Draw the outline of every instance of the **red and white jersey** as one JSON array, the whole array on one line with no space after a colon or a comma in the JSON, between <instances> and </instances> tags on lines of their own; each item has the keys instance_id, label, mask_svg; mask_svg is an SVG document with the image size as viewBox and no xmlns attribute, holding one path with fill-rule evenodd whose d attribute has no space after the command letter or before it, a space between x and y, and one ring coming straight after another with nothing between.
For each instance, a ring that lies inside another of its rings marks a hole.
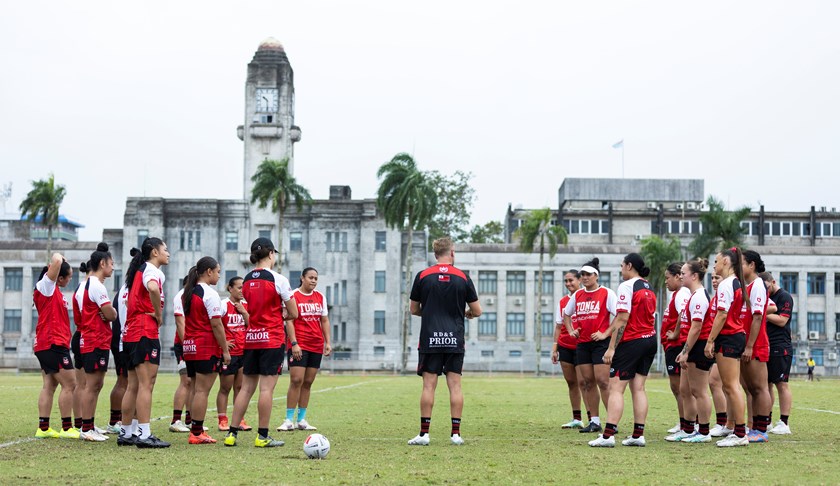
<instances>
[{"instance_id":1,"label":"red and white jersey","mask_svg":"<svg viewBox=\"0 0 840 486\"><path fill-rule=\"evenodd\" d=\"M576 322L580 331L579 343L591 342L591 335L595 332L605 332L610 326L610 315L616 315L616 306L617 300L615 292L608 288L602 286L592 291L581 289L571 295L564 310L565 315L572 317Z\"/></svg>"},{"instance_id":2,"label":"red and white jersey","mask_svg":"<svg viewBox=\"0 0 840 486\"><path fill-rule=\"evenodd\" d=\"M695 292L690 294L690 298L687 302L681 315L681 326L688 329L686 332L686 339L693 321L701 321L701 333L698 337L698 340L702 339L703 328L705 324L708 312L710 308L709 304L709 300L704 288L700 287Z\"/></svg>"},{"instance_id":3,"label":"red and white jersey","mask_svg":"<svg viewBox=\"0 0 840 486\"><path fill-rule=\"evenodd\" d=\"M38 320L36 326L36 333L33 348L35 352L46 350L54 345L70 349L71 336L67 302L62 293L58 288L56 283L45 274L42 279L38 281L33 292L33 301L38 314Z\"/></svg>"},{"instance_id":4,"label":"red and white jersey","mask_svg":"<svg viewBox=\"0 0 840 486\"><path fill-rule=\"evenodd\" d=\"M655 325L656 297L647 281L639 277L635 277L620 283L618 290L618 301L616 305L616 313L629 313L629 317L620 343L636 339L651 337L656 335Z\"/></svg>"},{"instance_id":5,"label":"red and white jersey","mask_svg":"<svg viewBox=\"0 0 840 486\"><path fill-rule=\"evenodd\" d=\"M90 353L96 350L110 350L112 332L110 322L103 321L100 315L100 308L110 303L110 299L103 283L95 276L91 276L84 285L77 290L74 296L78 306L81 310L81 324L79 328L81 333L80 348L82 354Z\"/></svg>"},{"instance_id":6,"label":"red and white jersey","mask_svg":"<svg viewBox=\"0 0 840 486\"><path fill-rule=\"evenodd\" d=\"M558 345L568 349L575 349L579 340L568 332L564 323L564 310L568 303L572 295L564 295L559 302L555 314L555 324L560 326L560 330L557 343ZM570 316L571 322L573 329L579 329L575 316Z\"/></svg>"},{"instance_id":7,"label":"red and white jersey","mask_svg":"<svg viewBox=\"0 0 840 486\"><path fill-rule=\"evenodd\" d=\"M184 317L183 302L183 295L184 291L182 287L174 296L173 305L173 312L174 316L179 317L179 316ZM181 345L182 342L176 328L176 332L174 334L174 345Z\"/></svg>"},{"instance_id":8,"label":"red and white jersey","mask_svg":"<svg viewBox=\"0 0 840 486\"><path fill-rule=\"evenodd\" d=\"M721 335L731 335L740 333L744 333L743 322L741 316L741 312L744 305L742 291L740 283L733 274L719 283L717 291L717 310L727 311L727 315L726 320L720 332Z\"/></svg>"},{"instance_id":9,"label":"red and white jersey","mask_svg":"<svg viewBox=\"0 0 840 486\"><path fill-rule=\"evenodd\" d=\"M165 276L161 270L149 262L145 262L137 271L129 291L127 321L124 342L139 342L142 337L150 339L159 339L159 326L156 320L152 316L154 309L148 289L149 283L153 281L157 283L161 293L161 308L164 303L164 296L163 287L165 280Z\"/></svg>"},{"instance_id":10,"label":"red and white jersey","mask_svg":"<svg viewBox=\"0 0 840 486\"><path fill-rule=\"evenodd\" d=\"M753 346L753 350L769 349L769 340L766 329L767 308L770 300L767 295L766 288L760 278L757 278L747 285L747 294L750 300L752 314L747 313L746 302L742 308L742 320L745 334L749 337L753 316L758 315L762 316L761 322L756 340ZM760 285L755 285L757 281Z\"/></svg>"},{"instance_id":11,"label":"red and white jersey","mask_svg":"<svg viewBox=\"0 0 840 486\"><path fill-rule=\"evenodd\" d=\"M709 303L709 309L704 320L700 335L698 339L701 340L707 340L709 336L715 320L718 311L717 300L717 292L715 292L711 299Z\"/></svg>"},{"instance_id":12,"label":"red and white jersey","mask_svg":"<svg viewBox=\"0 0 840 486\"><path fill-rule=\"evenodd\" d=\"M123 340L127 319L127 313L129 289L123 284L117 293L117 297L118 317L121 327L119 346L119 351L123 351Z\"/></svg>"},{"instance_id":13,"label":"red and white jersey","mask_svg":"<svg viewBox=\"0 0 840 486\"><path fill-rule=\"evenodd\" d=\"M81 320L82 316L82 311L75 297L76 293L77 293L85 286L87 282L87 277L84 282L80 282L73 294L75 296L70 300L72 301L73 319L76 328L76 332L80 332L80 327L82 324Z\"/></svg>"},{"instance_id":14,"label":"red and white jersey","mask_svg":"<svg viewBox=\"0 0 840 486\"><path fill-rule=\"evenodd\" d=\"M328 316L328 311L323 294L316 290L309 294L305 294L299 288L294 291L293 296L297 304L299 316L293 322L297 342L303 351L307 351L313 353L323 354L324 350L325 340L321 326L321 316ZM287 346L291 349L291 344L287 339Z\"/></svg>"},{"instance_id":15,"label":"red and white jersey","mask_svg":"<svg viewBox=\"0 0 840 486\"><path fill-rule=\"evenodd\" d=\"M185 312L185 325L183 345L183 356L186 361L199 361L221 356L221 350L212 330L211 319L222 317L222 309L221 300L217 292L211 287L204 283L200 283L195 286L190 302L189 311Z\"/></svg>"},{"instance_id":16,"label":"red and white jersey","mask_svg":"<svg viewBox=\"0 0 840 486\"><path fill-rule=\"evenodd\" d=\"M243 296L249 304L249 324L246 334L245 349L272 349L279 348L285 344L286 338L282 313L283 304L292 298L292 291L288 279L272 270L266 269L254 269L245 276L243 284Z\"/></svg>"},{"instance_id":17,"label":"red and white jersey","mask_svg":"<svg viewBox=\"0 0 840 486\"><path fill-rule=\"evenodd\" d=\"M668 340L667 333L675 329L677 324L680 320L681 310L684 309L687 302L691 295L689 289L685 287L681 287L678 291L672 292L669 304L666 308L663 313L662 323L660 333L660 340L665 349L682 345L686 342L681 330L680 337L676 340Z\"/></svg>"},{"instance_id":18,"label":"red and white jersey","mask_svg":"<svg viewBox=\"0 0 840 486\"><path fill-rule=\"evenodd\" d=\"M234 343L234 347L230 351L230 356L240 356L244 354L246 327L244 317L237 310L233 303L227 298L222 301L222 307L223 313L222 320L225 330L227 341ZM246 300L239 301L247 312L248 306Z\"/></svg>"}]
</instances>

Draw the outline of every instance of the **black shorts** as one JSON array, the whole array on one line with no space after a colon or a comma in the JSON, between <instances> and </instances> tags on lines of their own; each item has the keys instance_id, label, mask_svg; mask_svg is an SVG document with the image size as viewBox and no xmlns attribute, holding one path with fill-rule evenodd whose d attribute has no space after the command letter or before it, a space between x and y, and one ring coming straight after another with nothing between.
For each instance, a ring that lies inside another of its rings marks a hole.
<instances>
[{"instance_id":1,"label":"black shorts","mask_svg":"<svg viewBox=\"0 0 840 486\"><path fill-rule=\"evenodd\" d=\"M603 359L604 354L608 348L610 340L606 339L601 341L591 341L577 344L575 365L588 364L599 365L604 364Z\"/></svg>"},{"instance_id":2,"label":"black shorts","mask_svg":"<svg viewBox=\"0 0 840 486\"><path fill-rule=\"evenodd\" d=\"M150 339L146 337L141 337L139 342L123 342L123 348L128 359L126 363L128 370L132 370L142 363L147 362L156 365L160 365L160 343L159 339Z\"/></svg>"},{"instance_id":3,"label":"black shorts","mask_svg":"<svg viewBox=\"0 0 840 486\"><path fill-rule=\"evenodd\" d=\"M725 357L736 359L740 359L745 349L746 343L746 334L742 333L736 333L738 334L726 335L718 335L714 343L714 348L715 354L720 353Z\"/></svg>"},{"instance_id":4,"label":"black shorts","mask_svg":"<svg viewBox=\"0 0 840 486\"><path fill-rule=\"evenodd\" d=\"M616 347L611 366L610 373L610 378L618 376L620 380L624 381L633 379L636 374L647 376L656 354L658 343L655 335L650 337L635 339L621 343Z\"/></svg>"},{"instance_id":5,"label":"black shorts","mask_svg":"<svg viewBox=\"0 0 840 486\"><path fill-rule=\"evenodd\" d=\"M176 359L176 363L179 364L183 361L183 344L175 344L173 347L173 351Z\"/></svg>"},{"instance_id":6,"label":"black shorts","mask_svg":"<svg viewBox=\"0 0 840 486\"><path fill-rule=\"evenodd\" d=\"M292 352L290 349L287 354L288 367L300 367L320 369L323 354L302 350L302 356L300 360L292 360Z\"/></svg>"},{"instance_id":7,"label":"black shorts","mask_svg":"<svg viewBox=\"0 0 840 486\"><path fill-rule=\"evenodd\" d=\"M563 362L570 363L574 365L576 361L576 349L572 349L568 348L558 345L557 349L558 353L558 361Z\"/></svg>"},{"instance_id":8,"label":"black shorts","mask_svg":"<svg viewBox=\"0 0 840 486\"><path fill-rule=\"evenodd\" d=\"M679 376L680 374L681 366L676 363L676 358L682 352L682 347L678 346L674 346L666 349L665 352L665 363L668 376Z\"/></svg>"},{"instance_id":9,"label":"black shorts","mask_svg":"<svg viewBox=\"0 0 840 486\"><path fill-rule=\"evenodd\" d=\"M187 373L187 377L194 378L198 374L208 374L219 373L221 361L219 357L212 356L211 358L204 360L185 360Z\"/></svg>"},{"instance_id":10,"label":"black shorts","mask_svg":"<svg viewBox=\"0 0 840 486\"><path fill-rule=\"evenodd\" d=\"M95 349L94 351L87 353L83 353L82 356L84 369L86 373L104 372L107 371L109 360L109 350Z\"/></svg>"},{"instance_id":11,"label":"black shorts","mask_svg":"<svg viewBox=\"0 0 840 486\"><path fill-rule=\"evenodd\" d=\"M421 376L425 373L433 373L439 376L445 373L454 372L452 373L462 374L464 357L464 353L419 353L419 357L417 369L417 375Z\"/></svg>"},{"instance_id":12,"label":"black shorts","mask_svg":"<svg viewBox=\"0 0 840 486\"><path fill-rule=\"evenodd\" d=\"M687 362L694 363L696 368L703 371L709 371L715 362L714 358L710 359L705 355L705 348L707 344L707 340L697 340L695 344L689 352L687 358Z\"/></svg>"},{"instance_id":13,"label":"black shorts","mask_svg":"<svg viewBox=\"0 0 840 486\"><path fill-rule=\"evenodd\" d=\"M128 377L127 357L125 351L117 351L115 352L113 348L111 351L112 352L115 371L116 376Z\"/></svg>"},{"instance_id":14,"label":"black shorts","mask_svg":"<svg viewBox=\"0 0 840 486\"><path fill-rule=\"evenodd\" d=\"M262 349L245 349L243 356L243 363L242 367L244 375L263 375L267 376L282 375L283 364L285 352L285 345L278 348Z\"/></svg>"},{"instance_id":15,"label":"black shorts","mask_svg":"<svg viewBox=\"0 0 840 486\"><path fill-rule=\"evenodd\" d=\"M774 355L772 353L767 364L768 376L768 382L771 383L789 382L789 377L792 364L792 354L784 354Z\"/></svg>"},{"instance_id":16,"label":"black shorts","mask_svg":"<svg viewBox=\"0 0 840 486\"><path fill-rule=\"evenodd\" d=\"M49 374L58 373L61 369L72 370L74 365L70 355L70 349L55 345L51 345L50 349L34 352L44 373Z\"/></svg>"},{"instance_id":17,"label":"black shorts","mask_svg":"<svg viewBox=\"0 0 840 486\"><path fill-rule=\"evenodd\" d=\"M81 336L80 331L77 330L73 335L71 341L71 350L73 354L73 360L75 369L82 369L83 365L82 354L80 348L80 342Z\"/></svg>"},{"instance_id":18,"label":"black shorts","mask_svg":"<svg viewBox=\"0 0 840 486\"><path fill-rule=\"evenodd\" d=\"M226 365L222 363L220 363L219 373L224 376L236 375L243 366L243 355L237 356L231 356L230 364Z\"/></svg>"}]
</instances>

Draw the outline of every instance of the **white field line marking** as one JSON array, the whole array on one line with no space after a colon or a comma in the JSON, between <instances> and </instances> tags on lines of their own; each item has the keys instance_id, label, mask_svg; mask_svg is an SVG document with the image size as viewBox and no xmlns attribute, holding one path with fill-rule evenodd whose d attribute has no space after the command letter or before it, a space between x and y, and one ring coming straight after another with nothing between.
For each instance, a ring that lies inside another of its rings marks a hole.
<instances>
[{"instance_id":1,"label":"white field line marking","mask_svg":"<svg viewBox=\"0 0 840 486\"><path fill-rule=\"evenodd\" d=\"M799 407L795 407L796 409L823 413L827 413L831 414L840 415L840 412L836 411L820 409L811 408Z\"/></svg>"},{"instance_id":2,"label":"white field line marking","mask_svg":"<svg viewBox=\"0 0 840 486\"><path fill-rule=\"evenodd\" d=\"M37 440L39 440L33 437L26 437L28 438L24 438L9 442L0 444L0 448L3 448L13 446L19 444L26 443Z\"/></svg>"}]
</instances>

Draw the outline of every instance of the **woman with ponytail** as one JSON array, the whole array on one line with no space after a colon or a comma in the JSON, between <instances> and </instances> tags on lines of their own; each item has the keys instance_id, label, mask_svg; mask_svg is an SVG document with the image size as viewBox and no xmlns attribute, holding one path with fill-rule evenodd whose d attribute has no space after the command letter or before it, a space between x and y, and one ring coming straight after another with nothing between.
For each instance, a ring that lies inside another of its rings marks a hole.
<instances>
[{"instance_id":1,"label":"woman with ponytail","mask_svg":"<svg viewBox=\"0 0 840 486\"><path fill-rule=\"evenodd\" d=\"M765 265L759 253L747 249L743 254L742 268L745 281L747 294L748 305L752 312L743 312L742 320L747 337L747 341L741 361L741 375L747 397L748 421L749 432L748 436L749 442L767 442L769 438L767 433L772 405L769 389L767 366L770 354L766 324L769 299L763 280L759 278L759 273L766 271Z\"/></svg>"},{"instance_id":2,"label":"woman with ponytail","mask_svg":"<svg viewBox=\"0 0 840 486\"><path fill-rule=\"evenodd\" d=\"M218 283L221 270L217 261L213 257L205 256L198 260L196 266L192 267L184 284L182 300L184 315L183 355L186 362L187 374L193 381L194 394L190 409L192 413L191 431L188 444L213 444L217 441L204 432L204 421L206 413L209 392L213 385L221 365L220 360L225 364L230 364L230 356L224 328L221 320L222 314L221 300L218 294L211 286Z\"/></svg>"},{"instance_id":3,"label":"woman with ponytail","mask_svg":"<svg viewBox=\"0 0 840 486\"><path fill-rule=\"evenodd\" d=\"M74 298L81 312L81 320L79 328L81 332L80 346L86 378L82 398L82 429L79 437L83 440L101 442L107 440L107 436L94 429L95 410L108 366L112 331L110 322L117 318L117 313L111 303L104 281L112 275L114 263L107 244L103 242L98 244L97 249L92 253L88 263L90 274L84 285L76 291Z\"/></svg>"},{"instance_id":4,"label":"woman with ponytail","mask_svg":"<svg viewBox=\"0 0 840 486\"><path fill-rule=\"evenodd\" d=\"M140 249L133 248L130 252L132 259L126 273L126 286L129 290L127 320L124 341L124 349L128 358L129 382L123 401L123 409L124 421L130 417L132 421L128 427L124 426L121 432L122 445L135 445L140 448L162 448L170 445L151 434L150 423L153 390L160 362L160 352L159 329L163 322L163 306L164 300L163 287L165 276L159 267L169 264L170 255L165 243L158 238L153 237L144 239Z\"/></svg>"},{"instance_id":5,"label":"woman with ponytail","mask_svg":"<svg viewBox=\"0 0 840 486\"><path fill-rule=\"evenodd\" d=\"M54 253L48 266L43 268L33 291L33 301L38 314L33 349L41 367L43 384L38 401L39 425L35 438L65 438L78 439L79 432L71 422L73 399L76 383L70 351L70 325L67 310L67 303L60 289L66 287L72 276L72 269L60 253ZM50 427L50 418L55 390L61 386L58 402L63 428L58 432Z\"/></svg>"},{"instance_id":6,"label":"woman with ponytail","mask_svg":"<svg viewBox=\"0 0 840 486\"><path fill-rule=\"evenodd\" d=\"M179 383L175 390L173 398L173 411L169 431L177 433L190 433L192 421L190 409L194 393L193 380L188 376L183 354L183 336L185 329L185 322L183 304L184 285L189 278L189 274L194 268L193 266L185 277L181 278L182 286L173 298L173 311L176 327L176 331L174 335L173 349L176 360L179 377Z\"/></svg>"},{"instance_id":7,"label":"woman with ponytail","mask_svg":"<svg viewBox=\"0 0 840 486\"><path fill-rule=\"evenodd\" d=\"M742 307L746 304L742 293L743 269L741 264L742 256L741 251L736 247L719 252L715 259L715 273L722 278L717 290L717 313L708 337L705 352L706 357L715 360L721 380L727 404L727 421L734 424L734 432L716 443L718 447L746 446L750 443L746 435L746 425L744 421L744 404L740 383L740 360L746 345L746 337L741 316Z\"/></svg>"},{"instance_id":8,"label":"woman with ponytail","mask_svg":"<svg viewBox=\"0 0 840 486\"><path fill-rule=\"evenodd\" d=\"M229 431L229 423L227 415L230 392L233 391L234 402L240 392L243 378L242 361L244 351L246 330L249 322L248 304L242 296L243 278L237 276L229 279L226 288L230 296L222 301L222 307L223 315L222 320L230 349L231 359L230 364L222 365L220 372L220 385L217 395L216 401L218 417L218 427L220 431ZM238 426L239 430L248 431L253 428L243 419Z\"/></svg>"},{"instance_id":9,"label":"woman with ponytail","mask_svg":"<svg viewBox=\"0 0 840 486\"><path fill-rule=\"evenodd\" d=\"M676 262L670 264L665 271L665 280L666 288L672 293L670 301L663 314L660 331L660 339L664 352L666 369L669 380L670 388L676 400L679 416L679 421L678 425L667 431L671 434L677 433L683 429L686 415L683 410L683 401L680 389L680 375L681 367L675 362L685 341L681 342L681 330L680 322L681 314L690 295L690 291L683 285L680 275L683 262Z\"/></svg>"},{"instance_id":10,"label":"woman with ponytail","mask_svg":"<svg viewBox=\"0 0 840 486\"><path fill-rule=\"evenodd\" d=\"M73 397L74 427L81 432L82 426L82 413L85 385L86 387L86 374L83 368L83 360L80 346L81 344L81 323L82 311L76 299L72 297L71 301L74 325L76 329L71 340L71 350L73 354L73 358L76 378L76 386ZM87 280L90 276L90 262L82 262L79 268L80 274L85 275L84 280L81 280L73 293L73 296L86 285ZM102 432L98 427L94 426L95 430Z\"/></svg>"},{"instance_id":11,"label":"woman with ponytail","mask_svg":"<svg viewBox=\"0 0 840 486\"><path fill-rule=\"evenodd\" d=\"M560 299L555 314L555 322L554 341L552 353L552 360L554 364L560 363L567 386L573 416L571 422L561 425L561 429L580 429L584 427L581 414L581 397L579 373L575 365L576 358L577 338L569 333L564 322L564 311L567 304L573 294L580 290L580 274L578 270L573 269L564 273L564 284L569 293ZM576 322L571 322L573 328L579 328Z\"/></svg>"},{"instance_id":12,"label":"woman with ponytail","mask_svg":"<svg viewBox=\"0 0 840 486\"><path fill-rule=\"evenodd\" d=\"M611 366L610 375L608 418L603 434L588 444L593 447L614 447L616 430L624 409L624 395L629 381L632 395L634 423L632 436L622 441L625 446L645 446L644 429L648 408L648 402L645 389L646 379L657 350L655 323L656 298L649 283L644 279L651 273L640 254L632 253L625 256L621 266L623 280L618 289L618 302L616 306L617 313L607 333L611 338L603 359L606 364Z\"/></svg>"}]
</instances>

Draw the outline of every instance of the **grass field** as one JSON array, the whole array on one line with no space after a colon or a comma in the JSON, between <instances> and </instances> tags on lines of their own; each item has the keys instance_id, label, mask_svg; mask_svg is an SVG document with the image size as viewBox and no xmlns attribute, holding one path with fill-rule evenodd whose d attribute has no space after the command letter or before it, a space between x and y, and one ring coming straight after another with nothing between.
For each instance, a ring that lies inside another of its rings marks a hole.
<instances>
[{"instance_id":1,"label":"grass field","mask_svg":"<svg viewBox=\"0 0 840 486\"><path fill-rule=\"evenodd\" d=\"M158 377L152 417L162 417L151 425L155 434L174 443L168 450L143 450L116 447L114 438L104 443L30 439L37 426L37 399L42 379L36 374L0 374L0 483L142 484L243 484L259 482L273 484L372 484L442 483L547 484L756 483L767 484L840 484L840 381L829 380L813 383L793 382L795 404L791 418L792 436L771 436L771 443L721 451L712 444L672 444L664 441L665 430L676 422L675 404L664 379L649 380L650 411L646 428L647 448L592 449L585 444L593 435L558 429L570 416L563 379L510 375L465 375L464 382L466 404L462 427L465 447L449 446L448 392L441 379L431 428L432 444L428 447L408 447L406 441L418 433L420 377L321 375L315 383L308 420L332 441L332 451L325 461L306 460L301 448L306 432L271 433L287 442L285 448L259 449L252 446L255 432L240 433L240 446L232 449L219 445L188 446L186 435L167 432L176 377L170 373ZM278 383L271 430L284 418L286 375ZM108 416L108 393L113 382L110 374L99 403L97 423L105 424ZM628 409L619 426L622 437L633 427L627 392ZM253 406L247 417L252 424L257 423ZM215 426L215 413L208 413L208 425ZM223 434L211 428L210 434L220 440ZM52 425L60 424L55 407Z\"/></svg>"}]
</instances>

